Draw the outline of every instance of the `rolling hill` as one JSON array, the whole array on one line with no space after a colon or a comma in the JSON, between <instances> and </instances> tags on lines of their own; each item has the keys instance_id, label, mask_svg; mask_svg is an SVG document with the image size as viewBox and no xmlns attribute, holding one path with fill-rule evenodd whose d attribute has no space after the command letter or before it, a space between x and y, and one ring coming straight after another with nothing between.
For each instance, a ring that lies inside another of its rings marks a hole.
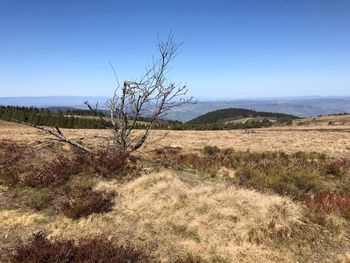
<instances>
[{"instance_id":1,"label":"rolling hill","mask_svg":"<svg viewBox=\"0 0 350 263\"><path fill-rule=\"evenodd\" d=\"M292 115L281 113L265 112L261 112L252 110L237 108L230 108L226 109L221 109L206 113L195 118L186 123L191 124L203 124L233 121L237 120L251 118L268 118L273 119L279 122L287 122L294 119L297 119L298 117Z\"/></svg>"}]
</instances>

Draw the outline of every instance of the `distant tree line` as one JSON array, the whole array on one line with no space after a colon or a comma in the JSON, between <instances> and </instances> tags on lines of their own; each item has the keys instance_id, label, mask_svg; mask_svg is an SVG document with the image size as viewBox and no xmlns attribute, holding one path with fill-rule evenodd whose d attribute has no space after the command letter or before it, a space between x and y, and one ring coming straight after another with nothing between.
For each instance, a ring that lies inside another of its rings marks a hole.
<instances>
[{"instance_id":1,"label":"distant tree line","mask_svg":"<svg viewBox=\"0 0 350 263\"><path fill-rule=\"evenodd\" d=\"M8 121L14 121L27 122L35 125L56 127L63 128L77 128L100 129L108 127L112 124L107 121L102 120L97 116L92 114L92 112L88 110L70 109L61 110L56 108L52 111L46 108L27 107L9 106L0 106L0 119ZM172 126L177 125L181 125L181 122L177 121L160 120L155 126L156 129L168 129ZM140 117L135 125L135 129L142 129L146 127L147 117ZM101 111L96 114L102 117L106 116L107 112Z\"/></svg>"},{"instance_id":2,"label":"distant tree line","mask_svg":"<svg viewBox=\"0 0 350 263\"><path fill-rule=\"evenodd\" d=\"M27 107L9 106L0 106L0 119L8 121L20 121L42 126L49 126L63 128L101 129L108 127L109 123L91 115L92 113L87 110L72 109L64 110L56 109L52 111L46 108ZM260 120L258 119L247 120L246 122L227 122L205 123L201 124L183 123L178 121L164 120L159 120L154 127L155 129L176 130L223 130L255 128L268 127L272 125L268 118L264 118ZM147 117L139 117L139 122L135 126L136 129L143 129L146 127ZM106 116L107 112L100 111L100 116Z\"/></svg>"},{"instance_id":3,"label":"distant tree line","mask_svg":"<svg viewBox=\"0 0 350 263\"><path fill-rule=\"evenodd\" d=\"M48 126L53 126L61 128L100 128L101 122L100 120L94 118L80 117L72 116L78 114L78 112L69 112L73 115L69 115L65 112L60 111L52 112L47 109L42 108L40 109L33 107L26 107L4 106L0 106L0 119L10 121L19 121L26 122L37 125Z\"/></svg>"},{"instance_id":4,"label":"distant tree line","mask_svg":"<svg viewBox=\"0 0 350 263\"><path fill-rule=\"evenodd\" d=\"M350 115L350 113L348 112L344 112L340 113L334 113L326 115L318 115L318 117L333 116L345 116Z\"/></svg>"}]
</instances>

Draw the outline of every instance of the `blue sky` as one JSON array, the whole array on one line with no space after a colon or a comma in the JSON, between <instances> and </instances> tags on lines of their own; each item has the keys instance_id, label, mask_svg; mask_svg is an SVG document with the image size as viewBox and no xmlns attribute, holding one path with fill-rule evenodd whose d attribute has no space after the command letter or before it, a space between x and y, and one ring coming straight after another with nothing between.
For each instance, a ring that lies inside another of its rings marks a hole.
<instances>
[{"instance_id":1,"label":"blue sky","mask_svg":"<svg viewBox=\"0 0 350 263\"><path fill-rule=\"evenodd\" d=\"M43 96L60 95L111 96L116 82L108 63L110 59L116 67L120 79L136 79L157 52L156 48L157 34L165 38L171 29L177 41L184 41L182 52L177 58L170 73L171 79L188 85L195 97L208 99L321 95L350 96L350 1L344 0L315 1L309 0L259 0L225 1L189 0L185 1L149 0L110 1L46 0L0 0L0 97L11 96Z\"/></svg>"}]
</instances>

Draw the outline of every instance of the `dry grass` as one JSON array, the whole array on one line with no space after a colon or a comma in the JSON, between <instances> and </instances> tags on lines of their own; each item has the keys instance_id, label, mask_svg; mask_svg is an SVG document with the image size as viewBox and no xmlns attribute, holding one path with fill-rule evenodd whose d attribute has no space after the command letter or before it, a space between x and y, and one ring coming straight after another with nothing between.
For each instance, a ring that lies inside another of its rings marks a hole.
<instances>
[{"instance_id":1,"label":"dry grass","mask_svg":"<svg viewBox=\"0 0 350 263\"><path fill-rule=\"evenodd\" d=\"M323 116L315 118L311 118L299 119L293 121L293 124L296 125L338 125L349 125L350 123L350 115L341 115L337 116Z\"/></svg>"},{"instance_id":2,"label":"dry grass","mask_svg":"<svg viewBox=\"0 0 350 263\"><path fill-rule=\"evenodd\" d=\"M180 147L188 151L200 151L206 145L218 146L220 148L226 148L231 147L236 150L265 151L284 151L289 153L300 151L310 152L314 151L338 157L345 157L350 155L350 126L326 126L321 128L318 126L302 127L304 126L256 129L256 133L246 134L242 130L222 131L170 131L165 140L158 140L164 136L165 131L154 131L149 140L149 144L142 148L143 153L165 146ZM29 143L37 147L46 144L45 134L32 128L7 122L0 121L0 140L5 140L16 141L25 144ZM109 131L101 130L84 130L72 129L70 130L64 130L71 138L79 138L84 137L83 142L90 146L101 144L101 136L107 136ZM65 150L69 150L69 146L65 146Z\"/></svg>"}]
</instances>

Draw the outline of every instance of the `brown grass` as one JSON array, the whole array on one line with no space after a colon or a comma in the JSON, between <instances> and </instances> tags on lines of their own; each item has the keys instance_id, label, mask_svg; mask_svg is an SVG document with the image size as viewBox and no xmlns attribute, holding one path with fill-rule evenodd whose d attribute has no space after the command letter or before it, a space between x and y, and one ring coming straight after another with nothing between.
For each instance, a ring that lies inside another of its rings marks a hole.
<instances>
[{"instance_id":1,"label":"brown grass","mask_svg":"<svg viewBox=\"0 0 350 263\"><path fill-rule=\"evenodd\" d=\"M165 135L166 131L153 131L149 140L150 144L146 145L142 149L143 153L165 146L180 147L189 152L200 151L207 145L216 146L220 148L232 148L243 151L283 151L289 153L301 151L310 152L314 151L338 157L347 157L350 153L350 126L326 126L321 128L317 126L303 127L291 127L269 128L257 129L256 133L246 134L242 130L222 131L170 131L164 140L157 141ZM45 134L32 128L8 122L0 121L0 140L4 140L15 141L24 144L30 143L37 147L46 145ZM63 129L63 131L72 138L85 138L81 141L89 146L99 145L103 142L100 137L109 135L108 131L102 130L95 130ZM69 151L69 146L64 148Z\"/></svg>"}]
</instances>

